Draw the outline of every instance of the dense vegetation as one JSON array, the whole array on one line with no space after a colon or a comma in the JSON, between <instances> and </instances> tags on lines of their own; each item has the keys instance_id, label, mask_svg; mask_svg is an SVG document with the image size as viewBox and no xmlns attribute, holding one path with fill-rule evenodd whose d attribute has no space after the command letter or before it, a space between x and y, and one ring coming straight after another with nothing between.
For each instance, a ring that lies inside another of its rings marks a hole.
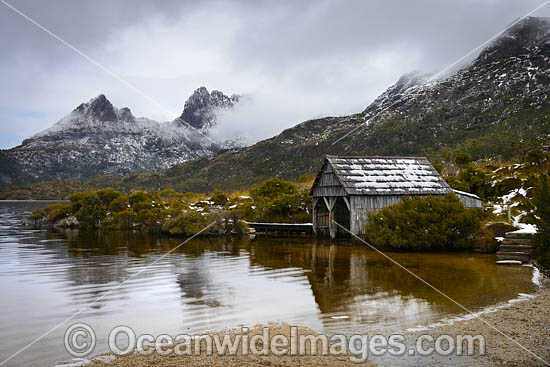
<instances>
[{"instance_id":1,"label":"dense vegetation","mask_svg":"<svg viewBox=\"0 0 550 367\"><path fill-rule=\"evenodd\" d=\"M298 223L311 221L311 198L307 190L313 178L306 176L296 183L274 178L254 186L250 190L250 196L243 192L226 193L221 191L216 191L207 196L195 193L179 193L172 189L152 193L136 191L125 194L111 188L79 192L69 195L69 203L57 203L35 212L29 218L37 223L43 221L65 227L76 226L87 229L124 230L139 230L176 235L191 235L196 234L212 222L217 223L208 229L208 234L241 233L246 232L246 225L241 220L253 221Z\"/></svg>"},{"instance_id":2,"label":"dense vegetation","mask_svg":"<svg viewBox=\"0 0 550 367\"><path fill-rule=\"evenodd\" d=\"M534 187L535 192L532 200L532 204L534 208L531 218L531 222L537 226L537 232L533 240L534 248L532 252L533 259L542 270L547 273L550 273L550 175L542 175Z\"/></svg>"},{"instance_id":3,"label":"dense vegetation","mask_svg":"<svg viewBox=\"0 0 550 367\"><path fill-rule=\"evenodd\" d=\"M480 210L472 209L466 209L455 194L449 194L442 197L434 196L422 198L415 198L405 197L400 203L383 208L379 212L369 214L369 220L366 226L367 239L375 246L412 250L434 250L467 249L472 247L474 234L480 229Z\"/></svg>"}]
</instances>

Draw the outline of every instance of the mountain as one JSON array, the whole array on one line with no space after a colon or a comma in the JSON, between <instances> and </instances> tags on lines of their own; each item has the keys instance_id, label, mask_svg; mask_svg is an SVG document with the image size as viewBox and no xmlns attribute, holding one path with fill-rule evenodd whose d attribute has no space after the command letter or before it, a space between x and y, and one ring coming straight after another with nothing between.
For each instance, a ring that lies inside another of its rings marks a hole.
<instances>
[{"instance_id":1,"label":"mountain","mask_svg":"<svg viewBox=\"0 0 550 367\"><path fill-rule=\"evenodd\" d=\"M218 114L222 111L233 107L239 100L240 96L235 94L229 97L220 92L221 91L213 90L210 94L204 86L197 89L185 103L183 112L180 118L194 128L204 132L208 131L215 125Z\"/></svg>"},{"instance_id":2,"label":"mountain","mask_svg":"<svg viewBox=\"0 0 550 367\"><path fill-rule=\"evenodd\" d=\"M425 75L411 74L404 76L361 112L350 116L330 117L307 121L287 130L274 137L243 148L225 149L212 156L199 158L153 172L136 173L121 177L115 176L101 177L80 185L109 185L122 190L137 188L147 189L172 188L182 191L208 191L214 189L228 190L245 187L271 177L294 179L305 173L316 173L326 154L343 155L424 155L437 159L444 157L451 150L465 151L477 158L516 157L535 147L548 147L550 143L550 19L530 17L520 21L483 50L473 62L450 76L434 81Z\"/></svg>"},{"instance_id":3,"label":"mountain","mask_svg":"<svg viewBox=\"0 0 550 367\"><path fill-rule=\"evenodd\" d=\"M160 123L146 118L136 118L128 107L117 109L104 95L100 95L86 103L81 104L51 127L23 141L21 145L12 149L0 151L0 186L70 178L83 179L110 173L125 174L133 172L162 169L191 159L212 155L229 144L215 141L208 135L209 129L215 125L217 116L235 105L239 101L237 96L228 97L218 91L209 92L202 86L186 101L181 117L171 122Z\"/></svg>"},{"instance_id":4,"label":"mountain","mask_svg":"<svg viewBox=\"0 0 550 367\"><path fill-rule=\"evenodd\" d=\"M411 74L404 76L361 112L350 116L321 118L304 122L273 137L249 147L222 151L211 157L197 159L157 172L133 176L133 183L149 189L152 182L161 183L161 187L173 187L184 191L193 190L232 189L245 187L271 177L294 179L305 173L315 173L326 154L345 155L426 155L436 160L444 157L450 149L465 151L477 158L508 158L520 156L533 147L550 147L550 19L530 17L520 21L483 50L473 62L444 79L433 81L427 75Z\"/></svg>"}]
</instances>

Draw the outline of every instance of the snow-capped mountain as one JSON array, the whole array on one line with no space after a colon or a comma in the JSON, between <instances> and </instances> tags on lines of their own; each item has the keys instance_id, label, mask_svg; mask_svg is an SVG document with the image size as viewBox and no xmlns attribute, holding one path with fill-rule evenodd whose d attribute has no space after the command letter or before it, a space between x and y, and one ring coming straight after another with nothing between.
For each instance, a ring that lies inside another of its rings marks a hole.
<instances>
[{"instance_id":1,"label":"snow-capped mountain","mask_svg":"<svg viewBox=\"0 0 550 367\"><path fill-rule=\"evenodd\" d=\"M169 122L160 123L147 118L135 117L129 108L117 108L102 94L79 106L51 127L23 141L20 146L0 152L0 186L70 178L75 179L83 179L110 173L125 174L133 172L162 169L194 158L210 156L230 143L216 141L208 135L210 128L214 126L218 116L238 102L238 96L227 97L220 91L209 92L202 86L187 100L181 117Z\"/></svg>"},{"instance_id":2,"label":"snow-capped mountain","mask_svg":"<svg viewBox=\"0 0 550 367\"><path fill-rule=\"evenodd\" d=\"M528 150L536 148L550 149L550 19L530 17L521 21L483 50L474 61L451 75L433 82L427 75L413 74L406 75L385 91L362 112L348 116L323 118L304 122L282 132L278 135L245 148L229 150L205 159L176 165L169 170L152 173L166 187L177 187L182 190L196 189L196 182L202 182L204 190L220 189L227 190L249 186L271 177L294 179L305 173L315 173L320 166L325 155L425 155L438 159L453 151L465 151L477 158L498 157L504 159L523 156ZM147 189L148 182L137 177L134 184ZM177 177L177 183L171 177Z\"/></svg>"},{"instance_id":3,"label":"snow-capped mountain","mask_svg":"<svg viewBox=\"0 0 550 367\"><path fill-rule=\"evenodd\" d=\"M437 159L453 151L465 151L477 158L506 158L519 157L532 148L550 149L550 19L530 17L522 20L482 51L474 61L451 75L436 81L420 74L410 74L403 77L383 93L363 111L349 116L320 118L303 122L273 137L244 148L230 149L206 158L178 164L166 170L133 175L131 188L154 189L171 187L183 191L206 191L216 189L227 190L249 186L271 177L294 179L305 173L316 173L325 155L426 155ZM1 165L9 167L2 172L17 172L18 164L4 158ZM109 185L125 190L128 177L117 181L109 179Z\"/></svg>"},{"instance_id":4,"label":"snow-capped mountain","mask_svg":"<svg viewBox=\"0 0 550 367\"><path fill-rule=\"evenodd\" d=\"M209 131L216 123L218 115L223 112L223 110L231 108L239 101L240 96L235 94L228 97L221 92L214 89L210 94L204 86L197 89L185 103L184 110L180 118L194 128L204 132Z\"/></svg>"}]
</instances>

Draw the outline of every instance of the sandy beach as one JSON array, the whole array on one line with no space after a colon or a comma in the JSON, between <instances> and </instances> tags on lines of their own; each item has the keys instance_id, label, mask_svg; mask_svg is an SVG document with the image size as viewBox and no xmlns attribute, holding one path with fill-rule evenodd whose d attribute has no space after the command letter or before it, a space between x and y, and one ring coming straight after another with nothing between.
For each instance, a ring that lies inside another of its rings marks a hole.
<instances>
[{"instance_id":1,"label":"sandy beach","mask_svg":"<svg viewBox=\"0 0 550 367\"><path fill-rule=\"evenodd\" d=\"M471 358L454 357L448 361L454 366L496 366L544 366L546 361L550 361L550 280L542 280L542 285L533 296L518 302L513 302L495 312L488 313L481 316L483 320L511 338L510 340L477 318L455 322L454 324L431 328L426 331L411 332L405 335L412 340L419 335L428 333L435 338L440 335L484 335L486 342L486 356ZM219 356L215 355L185 356L170 355L164 358L158 355L146 356L131 354L108 362L97 360L92 360L92 366L108 366L112 367L135 366L145 367L152 366L177 366L182 365L199 366L356 366L347 356L268 356ZM269 324L272 335L276 333L289 334L289 325ZM300 333L315 333L309 328L300 328ZM260 332L260 325L250 331L251 336ZM399 365L407 365L407 356L400 358ZM411 365L419 364L418 359L410 359ZM430 365L435 362L428 358L425 363ZM371 361L359 365L374 365ZM513 342L521 344L527 351Z\"/></svg>"},{"instance_id":2,"label":"sandy beach","mask_svg":"<svg viewBox=\"0 0 550 367\"><path fill-rule=\"evenodd\" d=\"M550 279L542 279L542 285L536 292L534 297L514 303L495 312L481 315L482 319L512 339L512 341L477 318L457 322L451 325L444 326L413 334L428 333L436 337L441 334L458 335L471 335L480 334L484 336L486 341L486 355L476 359L476 366L546 366L550 361ZM514 342L519 343L524 349Z\"/></svg>"}]
</instances>

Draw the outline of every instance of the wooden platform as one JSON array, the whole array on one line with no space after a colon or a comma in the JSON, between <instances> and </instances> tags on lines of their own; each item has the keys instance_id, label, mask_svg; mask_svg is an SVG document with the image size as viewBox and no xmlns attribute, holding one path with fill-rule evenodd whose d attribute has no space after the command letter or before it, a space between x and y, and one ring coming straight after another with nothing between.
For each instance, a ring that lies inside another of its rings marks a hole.
<instances>
[{"instance_id":1,"label":"wooden platform","mask_svg":"<svg viewBox=\"0 0 550 367\"><path fill-rule=\"evenodd\" d=\"M285 223L267 223L251 222L247 222L247 225L251 228L255 230L256 235L266 234L281 235L293 236L300 235L312 235L313 231L313 227L312 223L303 223L299 224Z\"/></svg>"}]
</instances>

